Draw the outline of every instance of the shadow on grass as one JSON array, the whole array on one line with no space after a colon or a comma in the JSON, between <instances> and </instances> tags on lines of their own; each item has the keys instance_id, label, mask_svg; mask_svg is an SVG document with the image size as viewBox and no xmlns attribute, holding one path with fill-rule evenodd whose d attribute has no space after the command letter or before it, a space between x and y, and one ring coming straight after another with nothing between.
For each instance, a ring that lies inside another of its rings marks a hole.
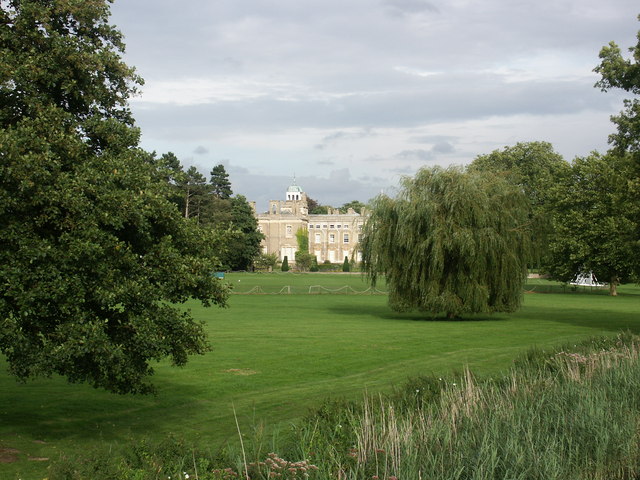
<instances>
[{"instance_id":1,"label":"shadow on grass","mask_svg":"<svg viewBox=\"0 0 640 480\"><path fill-rule=\"evenodd\" d=\"M160 393L156 396L117 395L93 389L85 385L71 385L60 379L36 379L25 384L14 382L11 377L3 376L0 386L0 426L0 437L10 435L26 436L51 442L73 439L77 441L87 440L122 441L132 434L160 432L167 423L174 424L174 417L188 418L192 415L197 415L201 408L196 401L190 401L202 394L197 387L183 384L175 385L165 380L161 383L155 379Z\"/></svg>"},{"instance_id":2,"label":"shadow on grass","mask_svg":"<svg viewBox=\"0 0 640 480\"><path fill-rule=\"evenodd\" d=\"M350 316L369 316L385 320L408 321L439 322L489 322L502 321L506 319L505 314L498 314L492 315L486 314L466 315L462 317L449 318L444 314L433 315L427 312L420 312L416 311L408 312L395 312L390 307L377 305L344 304L333 306L328 308L329 311L336 314Z\"/></svg>"},{"instance_id":3,"label":"shadow on grass","mask_svg":"<svg viewBox=\"0 0 640 480\"><path fill-rule=\"evenodd\" d=\"M523 320L541 320L575 326L615 332L627 330L640 335L640 315L628 307L634 308L634 305L615 305L619 309L607 308L595 308L590 304L586 304L582 307L574 305L569 308L556 308L545 306L527 306L514 315ZM619 307L627 307L626 311Z\"/></svg>"}]
</instances>

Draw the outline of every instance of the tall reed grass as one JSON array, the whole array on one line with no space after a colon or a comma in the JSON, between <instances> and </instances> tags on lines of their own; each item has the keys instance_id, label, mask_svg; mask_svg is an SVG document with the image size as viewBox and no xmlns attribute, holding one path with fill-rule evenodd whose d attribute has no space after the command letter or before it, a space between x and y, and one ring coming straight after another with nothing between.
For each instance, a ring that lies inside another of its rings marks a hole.
<instances>
[{"instance_id":1,"label":"tall reed grass","mask_svg":"<svg viewBox=\"0 0 640 480\"><path fill-rule=\"evenodd\" d=\"M509 374L503 378L478 380L468 370L453 380L437 380L441 387L438 395L423 396L419 381L414 380L402 394L386 398L379 396L365 396L360 409L347 409L351 447L341 456L333 454L316 461L326 478L363 479L545 479L627 479L640 477L640 460L638 427L640 420L640 343L637 337L626 334L614 339L597 339L552 353L532 352L517 362ZM333 439L327 438L324 448L331 452ZM424 380L424 384L432 390L434 379ZM308 423L308 431L315 433L317 424Z\"/></svg>"}]
</instances>

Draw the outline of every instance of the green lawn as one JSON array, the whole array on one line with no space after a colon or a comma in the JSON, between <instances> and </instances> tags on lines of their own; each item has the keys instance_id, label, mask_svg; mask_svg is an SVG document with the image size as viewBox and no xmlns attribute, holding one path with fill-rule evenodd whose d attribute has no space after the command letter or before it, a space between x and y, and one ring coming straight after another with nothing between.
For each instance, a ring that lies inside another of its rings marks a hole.
<instances>
[{"instance_id":1,"label":"green lawn","mask_svg":"<svg viewBox=\"0 0 640 480\"><path fill-rule=\"evenodd\" d=\"M4 359L0 359L0 447L18 449L18 463L0 463L0 478L44 478L47 461L27 460L32 457L57 458L61 453L94 447L105 448L132 438L157 437L173 432L213 449L235 436L234 406L244 432L260 421L270 426L294 420L326 397L360 397L362 390L381 391L411 376L430 373L445 374L468 365L479 374L495 374L509 366L513 358L531 346L547 346L627 329L640 333L640 287L623 286L617 299L598 291L562 289L539 279L528 284L523 308L515 314L480 316L462 321L429 320L418 314L397 314L388 309L385 295L232 295L229 309L204 309L196 303L187 305L196 317L205 321L214 350L205 356L193 357L187 367L180 369L158 364L155 380L159 394L154 397L117 396L55 378L19 384L5 373ZM230 274L225 277L240 294L260 285L263 291L279 291L290 285L293 292L308 292L312 284L334 289L347 285L360 292L369 288L358 274Z\"/></svg>"}]
</instances>

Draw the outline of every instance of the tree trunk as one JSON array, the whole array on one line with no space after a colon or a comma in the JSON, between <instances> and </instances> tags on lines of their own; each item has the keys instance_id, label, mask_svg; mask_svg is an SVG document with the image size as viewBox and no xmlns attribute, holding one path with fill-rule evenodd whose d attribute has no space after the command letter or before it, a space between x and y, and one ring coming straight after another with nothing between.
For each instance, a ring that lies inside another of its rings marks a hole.
<instances>
[{"instance_id":1,"label":"tree trunk","mask_svg":"<svg viewBox=\"0 0 640 480\"><path fill-rule=\"evenodd\" d=\"M619 278L616 276L612 276L610 283L610 295L613 296L617 296L617 286L619 282Z\"/></svg>"}]
</instances>

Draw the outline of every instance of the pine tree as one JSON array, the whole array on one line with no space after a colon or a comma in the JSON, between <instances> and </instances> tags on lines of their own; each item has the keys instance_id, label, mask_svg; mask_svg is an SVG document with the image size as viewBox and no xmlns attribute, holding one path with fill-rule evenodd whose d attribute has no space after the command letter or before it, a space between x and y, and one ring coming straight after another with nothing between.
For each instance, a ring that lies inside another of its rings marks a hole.
<instances>
[{"instance_id":1,"label":"pine tree","mask_svg":"<svg viewBox=\"0 0 640 480\"><path fill-rule=\"evenodd\" d=\"M210 182L212 189L213 195L220 199L229 199L233 193L231 188L231 184L229 180L229 176L222 164L219 164L212 169L210 173L211 177Z\"/></svg>"},{"instance_id":2,"label":"pine tree","mask_svg":"<svg viewBox=\"0 0 640 480\"><path fill-rule=\"evenodd\" d=\"M283 263L282 261L281 271L286 272L288 272L289 271L288 258L287 256L284 256Z\"/></svg>"}]
</instances>

